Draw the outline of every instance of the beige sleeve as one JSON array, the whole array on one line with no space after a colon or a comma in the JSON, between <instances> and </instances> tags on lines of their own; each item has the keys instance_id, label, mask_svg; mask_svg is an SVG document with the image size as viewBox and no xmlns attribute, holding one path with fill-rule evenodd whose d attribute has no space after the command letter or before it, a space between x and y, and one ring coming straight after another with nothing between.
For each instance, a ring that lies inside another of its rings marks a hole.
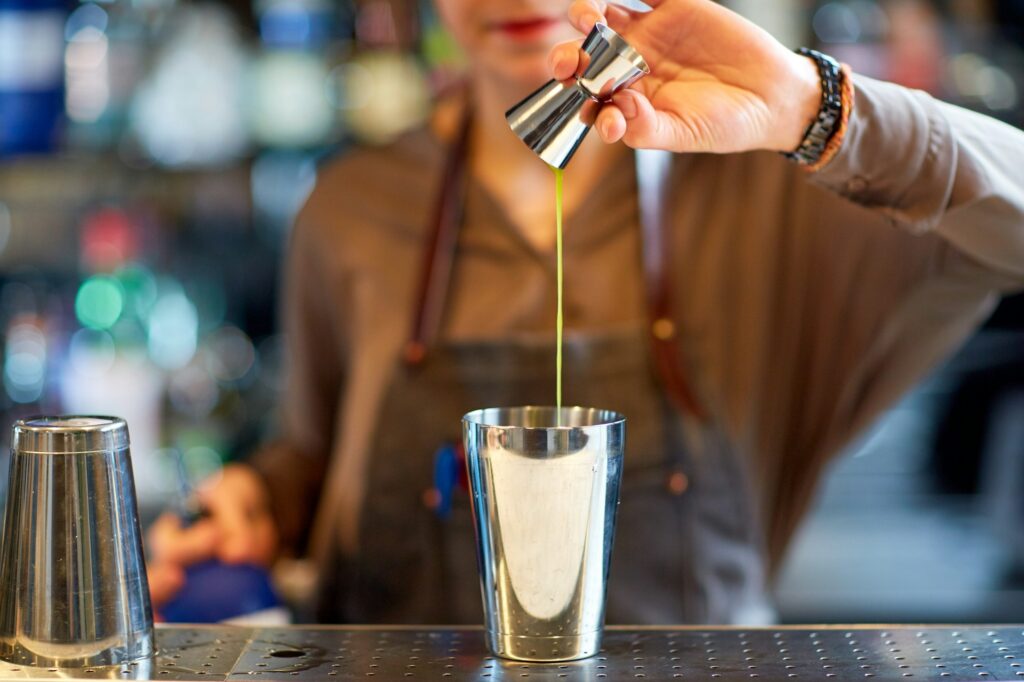
<instances>
[{"instance_id":1,"label":"beige sleeve","mask_svg":"<svg viewBox=\"0 0 1024 682\"><path fill-rule=\"evenodd\" d=\"M991 273L994 287L1008 289L1024 287L1024 133L998 121L937 100L924 93L858 76L856 100L847 135L836 158L811 180L867 208L875 209L894 223L917 233L935 232Z\"/></svg>"},{"instance_id":2,"label":"beige sleeve","mask_svg":"<svg viewBox=\"0 0 1024 682\"><path fill-rule=\"evenodd\" d=\"M280 406L281 429L280 437L255 453L249 460L267 484L283 550L287 553L301 553L305 546L330 455L335 419L344 381L344 344L338 311L344 309L345 289L328 267L330 247L325 235L305 210L295 222L287 255L282 313L286 343L286 383Z\"/></svg>"},{"instance_id":3,"label":"beige sleeve","mask_svg":"<svg viewBox=\"0 0 1024 682\"><path fill-rule=\"evenodd\" d=\"M851 290L868 294L883 313L872 326L865 347L843 381L840 408L832 425L830 443L837 446L865 428L884 410L958 347L990 313L1000 293L1024 288L1024 132L983 116L937 101L924 93L860 77L855 113L843 150L828 167L811 179L923 239L878 245L895 253L876 252L875 259L891 261L887 275L853 284Z\"/></svg>"},{"instance_id":4,"label":"beige sleeve","mask_svg":"<svg viewBox=\"0 0 1024 682\"><path fill-rule=\"evenodd\" d=\"M863 432L890 406L959 347L992 310L1001 292L1024 288L1024 133L982 116L941 103L922 93L865 78L857 78L857 100L843 148L827 167L793 187L777 188L793 218L771 230L747 231L744 239L765 242L747 249L745 293L771 312L760 328L746 321L757 312L736 305L731 325L719 334L723 340L744 330L749 351L723 356L721 378L737 434L750 427L751 448L757 453L766 496L769 549L775 566L813 496L816 483L830 458ZM782 268L760 263L772 249L781 254Z\"/></svg>"}]
</instances>

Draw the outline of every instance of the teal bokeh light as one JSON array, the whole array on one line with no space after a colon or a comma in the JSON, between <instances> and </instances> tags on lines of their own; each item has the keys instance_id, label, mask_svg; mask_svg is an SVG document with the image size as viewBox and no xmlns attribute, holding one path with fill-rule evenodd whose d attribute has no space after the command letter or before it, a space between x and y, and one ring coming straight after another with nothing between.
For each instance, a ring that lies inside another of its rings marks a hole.
<instances>
[{"instance_id":1,"label":"teal bokeh light","mask_svg":"<svg viewBox=\"0 0 1024 682\"><path fill-rule=\"evenodd\" d=\"M77 318L82 325L91 329L104 330L113 326L121 316L124 310L124 292L120 284L114 279L108 276L99 275L87 279L81 286L78 291L75 302L75 310Z\"/></svg>"}]
</instances>

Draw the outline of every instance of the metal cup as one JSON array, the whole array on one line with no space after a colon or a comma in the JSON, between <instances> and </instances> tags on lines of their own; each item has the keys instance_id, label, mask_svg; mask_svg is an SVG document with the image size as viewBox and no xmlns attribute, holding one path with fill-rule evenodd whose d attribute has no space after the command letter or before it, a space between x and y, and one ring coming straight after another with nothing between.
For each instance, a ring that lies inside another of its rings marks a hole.
<instances>
[{"instance_id":1,"label":"metal cup","mask_svg":"<svg viewBox=\"0 0 1024 682\"><path fill-rule=\"evenodd\" d=\"M560 413L553 407L488 408L467 414L463 420L488 646L496 656L527 661L565 661L588 657L599 651L603 627L606 585L618 503L626 419L616 412L583 408L562 408Z\"/></svg>"},{"instance_id":2,"label":"metal cup","mask_svg":"<svg viewBox=\"0 0 1024 682\"><path fill-rule=\"evenodd\" d=\"M41 417L18 421L14 429L5 522L0 555L0 658L17 664L52 667L82 667L120 664L144 659L154 653L153 621L134 488L127 424L121 418L76 416L72 417Z\"/></svg>"},{"instance_id":3,"label":"metal cup","mask_svg":"<svg viewBox=\"0 0 1024 682\"><path fill-rule=\"evenodd\" d=\"M650 70L642 56L620 36L605 25L597 23L582 44L580 66L575 77L563 81L551 80L508 111L505 118L515 134L527 144L540 158L553 167L564 169L595 121L602 104L610 100L613 95L648 74Z\"/></svg>"}]
</instances>

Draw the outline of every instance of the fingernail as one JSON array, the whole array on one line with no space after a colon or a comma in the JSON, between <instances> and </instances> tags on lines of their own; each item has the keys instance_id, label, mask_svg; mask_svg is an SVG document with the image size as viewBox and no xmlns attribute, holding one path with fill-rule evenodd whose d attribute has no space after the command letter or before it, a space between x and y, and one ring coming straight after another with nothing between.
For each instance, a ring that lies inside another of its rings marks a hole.
<instances>
[{"instance_id":1,"label":"fingernail","mask_svg":"<svg viewBox=\"0 0 1024 682\"><path fill-rule=\"evenodd\" d=\"M607 139L611 137L612 130L612 126L610 122L605 121L600 124L600 132L603 138Z\"/></svg>"},{"instance_id":2,"label":"fingernail","mask_svg":"<svg viewBox=\"0 0 1024 682\"><path fill-rule=\"evenodd\" d=\"M638 113L638 108L636 102L631 96L623 94L615 99L615 104L620 110L626 119L632 119L636 117Z\"/></svg>"}]
</instances>

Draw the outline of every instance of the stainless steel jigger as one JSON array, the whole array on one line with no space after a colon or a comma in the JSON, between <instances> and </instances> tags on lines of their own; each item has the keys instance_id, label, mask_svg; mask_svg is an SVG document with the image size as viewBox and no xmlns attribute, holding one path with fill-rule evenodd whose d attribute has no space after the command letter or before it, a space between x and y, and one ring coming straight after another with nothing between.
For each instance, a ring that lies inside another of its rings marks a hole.
<instances>
[{"instance_id":1,"label":"stainless steel jigger","mask_svg":"<svg viewBox=\"0 0 1024 682\"><path fill-rule=\"evenodd\" d=\"M506 119L515 134L527 144L540 158L553 167L564 169L592 126L602 105L615 94L649 73L649 68L642 56L620 36L605 25L598 22L582 44L580 65L575 76L564 81L551 80L506 113Z\"/></svg>"},{"instance_id":2,"label":"stainless steel jigger","mask_svg":"<svg viewBox=\"0 0 1024 682\"><path fill-rule=\"evenodd\" d=\"M0 558L0 658L19 664L52 667L84 667L119 664L142 660L154 653L153 622L132 473L127 425L119 417L42 417L18 421L14 427L7 506Z\"/></svg>"},{"instance_id":3,"label":"stainless steel jigger","mask_svg":"<svg viewBox=\"0 0 1024 682\"><path fill-rule=\"evenodd\" d=\"M615 412L583 408L561 408L561 418L554 407L490 408L466 414L463 421L489 650L500 657L529 661L566 661L592 656L599 651L603 627L605 594L619 496L626 418Z\"/></svg>"}]
</instances>

